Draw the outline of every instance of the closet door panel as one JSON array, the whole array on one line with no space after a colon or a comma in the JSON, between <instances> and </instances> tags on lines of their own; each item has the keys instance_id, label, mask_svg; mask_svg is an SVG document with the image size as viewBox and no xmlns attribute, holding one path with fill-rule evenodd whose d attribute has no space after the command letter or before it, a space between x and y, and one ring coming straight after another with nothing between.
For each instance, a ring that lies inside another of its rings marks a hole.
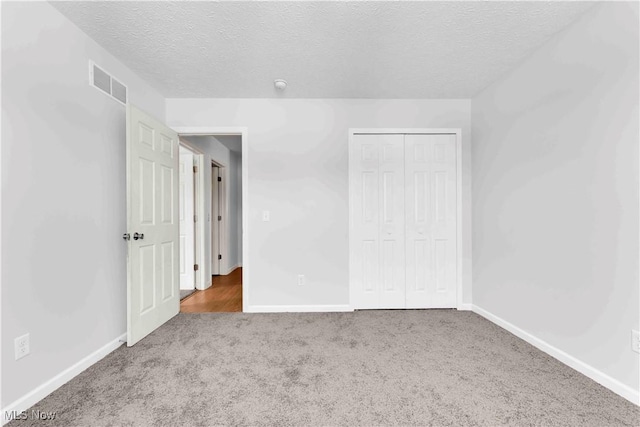
<instances>
[{"instance_id":1,"label":"closet door panel","mask_svg":"<svg viewBox=\"0 0 640 427\"><path fill-rule=\"evenodd\" d=\"M433 255L430 260L433 277L433 285L430 289L430 307L437 308L443 308L456 307L457 275L457 202L456 139L456 135L431 135L430 139L432 146L432 158L431 167L433 203L433 223L431 229Z\"/></svg>"},{"instance_id":2,"label":"closet door panel","mask_svg":"<svg viewBox=\"0 0 640 427\"><path fill-rule=\"evenodd\" d=\"M405 178L407 184L405 190L406 234L406 304L408 308L423 308L456 307L456 299L456 144L455 135L405 135Z\"/></svg>"},{"instance_id":3,"label":"closet door panel","mask_svg":"<svg viewBox=\"0 0 640 427\"><path fill-rule=\"evenodd\" d=\"M405 235L406 255L406 307L411 308L427 308L429 300L428 289L431 279L431 272L427 260L431 258L432 244L430 236L431 214L432 210L430 162L430 143L428 135L405 135L405 209L406 231Z\"/></svg>"},{"instance_id":4,"label":"closet door panel","mask_svg":"<svg viewBox=\"0 0 640 427\"><path fill-rule=\"evenodd\" d=\"M404 203L404 135L376 135L380 143L379 186L379 199L381 203L380 243L379 262L381 274L380 302L377 308L405 308L405 282Z\"/></svg>"},{"instance_id":5,"label":"closet door panel","mask_svg":"<svg viewBox=\"0 0 640 427\"><path fill-rule=\"evenodd\" d=\"M353 136L350 146L350 249L351 253L350 276L351 305L356 309L413 308L451 308L456 306L457 275L456 136L439 134L368 134Z\"/></svg>"},{"instance_id":6,"label":"closet door panel","mask_svg":"<svg viewBox=\"0 0 640 427\"><path fill-rule=\"evenodd\" d=\"M350 270L351 291L350 300L354 308L376 308L380 301L379 240L380 213L379 192L379 141L367 135L355 135L350 146L350 248L351 263Z\"/></svg>"}]
</instances>

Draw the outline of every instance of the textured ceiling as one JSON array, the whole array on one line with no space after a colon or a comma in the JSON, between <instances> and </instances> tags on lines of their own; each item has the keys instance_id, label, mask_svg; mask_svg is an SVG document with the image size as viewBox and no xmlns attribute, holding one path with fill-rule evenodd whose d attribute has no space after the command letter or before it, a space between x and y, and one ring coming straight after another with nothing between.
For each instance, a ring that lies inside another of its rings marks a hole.
<instances>
[{"instance_id":1,"label":"textured ceiling","mask_svg":"<svg viewBox=\"0 0 640 427\"><path fill-rule=\"evenodd\" d=\"M226 98L288 97L305 98L469 98L506 73L551 36L565 27L595 3L585 2L380 2L366 1L344 2L117 2L73 1L52 4L91 37L135 71L167 97ZM287 79L289 86L283 94L275 91L272 81L277 78Z\"/></svg>"}]
</instances>

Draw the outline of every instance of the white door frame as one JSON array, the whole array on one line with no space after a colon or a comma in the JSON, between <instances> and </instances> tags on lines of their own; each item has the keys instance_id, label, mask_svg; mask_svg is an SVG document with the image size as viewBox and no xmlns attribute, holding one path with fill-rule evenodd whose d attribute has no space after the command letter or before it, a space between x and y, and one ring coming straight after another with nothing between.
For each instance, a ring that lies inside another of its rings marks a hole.
<instances>
[{"instance_id":1,"label":"white door frame","mask_svg":"<svg viewBox=\"0 0 640 427\"><path fill-rule=\"evenodd\" d=\"M178 155L179 161L179 188L178 188L180 211L180 265L181 269L180 274L180 291L187 289L194 290L197 277L197 271L193 268L197 264L196 251L195 253L196 244L195 240L196 234L197 213L195 181L196 175L194 168L196 161L196 154L192 152L189 148L179 143Z\"/></svg>"},{"instance_id":2,"label":"white door frame","mask_svg":"<svg viewBox=\"0 0 640 427\"><path fill-rule=\"evenodd\" d=\"M462 252L463 234L467 232L462 226L462 149L461 128L349 128L349 148L353 143L354 134L439 134L456 135L456 229L456 269L457 273L456 284L456 305L458 310L466 309L463 303L462 268ZM352 275L354 271L353 261L350 247L349 252L349 305L353 309L352 301L355 283L355 279ZM351 201L351 185L349 185L349 246L353 239L353 228L351 222L351 218L353 218L353 207ZM349 158L349 182L351 182L351 164L353 159ZM349 156L351 156L351 150L349 150Z\"/></svg>"},{"instance_id":3,"label":"white door frame","mask_svg":"<svg viewBox=\"0 0 640 427\"><path fill-rule=\"evenodd\" d=\"M231 273L231 265L229 265L229 258L228 243L229 235L227 226L227 222L229 213L229 205L227 202L227 182L229 178L228 169L230 166L211 158L211 167L218 167L218 177L222 178L218 187L217 193L218 199L217 203L218 213L223 218L218 222L214 213L213 188L211 190L212 195L211 208L212 228L211 226L212 242L212 248L214 247L213 241L214 231L213 223L217 220L217 227L218 232L217 236L218 242L216 246L218 249L218 254L222 255L222 260L218 264L218 272L214 273L212 266L212 274L227 275ZM217 260L214 258L217 256L212 249L212 262ZM213 174L211 183L213 187Z\"/></svg>"},{"instance_id":4,"label":"white door frame","mask_svg":"<svg viewBox=\"0 0 640 427\"><path fill-rule=\"evenodd\" d=\"M199 149L180 137L179 144L192 152L196 161L198 170L195 181L194 192L196 201L195 212L197 219L195 227L195 251L194 255L195 263L198 264L199 268L195 275L195 288L198 290L203 290L207 288L211 279L205 276L206 270L203 266L205 261L204 259L205 253L204 247L205 219L207 215L205 204L205 194L204 175L203 171L204 165L204 153Z\"/></svg>"},{"instance_id":5,"label":"white door frame","mask_svg":"<svg viewBox=\"0 0 640 427\"><path fill-rule=\"evenodd\" d=\"M248 152L248 148L249 140L247 127L183 126L174 126L171 128L181 136L207 136L234 135L241 136L242 150L242 158L241 162L242 174L242 264L243 268L242 273L242 286L243 312L249 311L249 304L251 292L250 285L251 281L249 257L249 223L248 218L249 214L248 185L249 181L248 176L249 171ZM202 225L204 228L204 221ZM204 181L202 183L204 187Z\"/></svg>"}]
</instances>

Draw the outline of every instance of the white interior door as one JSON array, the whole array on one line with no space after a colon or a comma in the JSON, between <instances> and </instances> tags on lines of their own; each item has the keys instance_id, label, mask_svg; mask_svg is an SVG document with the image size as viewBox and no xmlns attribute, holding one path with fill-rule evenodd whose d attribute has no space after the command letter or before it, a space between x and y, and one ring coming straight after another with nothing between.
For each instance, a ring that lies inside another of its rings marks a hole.
<instances>
[{"instance_id":1,"label":"white interior door","mask_svg":"<svg viewBox=\"0 0 640 427\"><path fill-rule=\"evenodd\" d=\"M180 239L180 289L189 290L195 288L195 273L194 269L195 261L194 251L195 247L195 239L194 226L195 222L194 199L194 172L193 168L194 160L194 156L187 150L180 146L179 155L179 217Z\"/></svg>"},{"instance_id":2,"label":"white interior door","mask_svg":"<svg viewBox=\"0 0 640 427\"><path fill-rule=\"evenodd\" d=\"M133 345L179 312L179 260L178 181L178 135L165 125L130 104L127 108L127 211L129 240L127 294L127 346Z\"/></svg>"},{"instance_id":3,"label":"white interior door","mask_svg":"<svg viewBox=\"0 0 640 427\"><path fill-rule=\"evenodd\" d=\"M351 229L352 265L350 277L352 281L351 300L355 308L405 308L404 211L404 148L403 135L355 135L350 148L351 170Z\"/></svg>"},{"instance_id":4,"label":"white interior door","mask_svg":"<svg viewBox=\"0 0 640 427\"><path fill-rule=\"evenodd\" d=\"M448 308L456 306L457 264L456 164L456 135L440 134L436 135L405 135L405 167L406 185L405 189L406 223L406 276L407 308Z\"/></svg>"},{"instance_id":5,"label":"white interior door","mask_svg":"<svg viewBox=\"0 0 640 427\"><path fill-rule=\"evenodd\" d=\"M221 222L219 181L220 175L220 168L216 166L212 166L211 205L211 214L212 218L211 227L211 275L217 275L221 274L219 255L220 255L220 226Z\"/></svg>"}]
</instances>

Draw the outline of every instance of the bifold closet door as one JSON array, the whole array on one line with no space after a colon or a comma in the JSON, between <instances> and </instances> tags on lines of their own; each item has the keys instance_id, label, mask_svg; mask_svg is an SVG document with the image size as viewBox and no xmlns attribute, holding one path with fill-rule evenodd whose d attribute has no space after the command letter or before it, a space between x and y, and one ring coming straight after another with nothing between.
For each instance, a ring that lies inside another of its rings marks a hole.
<instances>
[{"instance_id":1,"label":"bifold closet door","mask_svg":"<svg viewBox=\"0 0 640 427\"><path fill-rule=\"evenodd\" d=\"M351 289L351 303L356 308L404 308L406 303L405 295L404 182L405 177L404 164L404 135L354 135L350 148L351 210L351 280L353 285Z\"/></svg>"},{"instance_id":2,"label":"bifold closet door","mask_svg":"<svg viewBox=\"0 0 640 427\"><path fill-rule=\"evenodd\" d=\"M456 135L439 134L435 135L414 135L405 135L405 168L406 270L406 296L407 308L456 308L457 258L456 167Z\"/></svg>"}]
</instances>

